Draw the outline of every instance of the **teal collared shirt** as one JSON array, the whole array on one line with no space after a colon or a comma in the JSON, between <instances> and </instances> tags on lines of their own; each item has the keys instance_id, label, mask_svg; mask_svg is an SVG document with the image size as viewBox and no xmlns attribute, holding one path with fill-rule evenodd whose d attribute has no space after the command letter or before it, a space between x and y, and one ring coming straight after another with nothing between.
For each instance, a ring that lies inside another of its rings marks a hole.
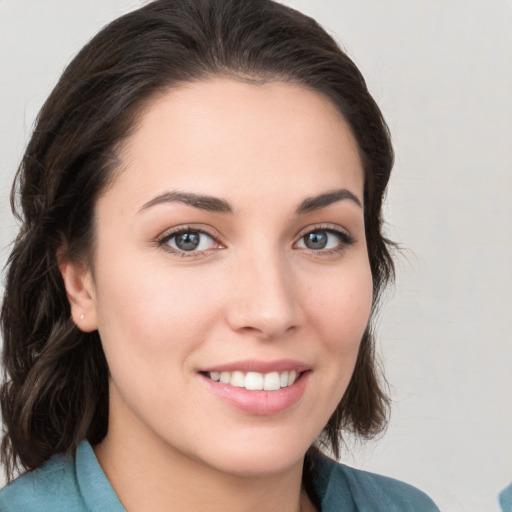
<instances>
[{"instance_id":1,"label":"teal collared shirt","mask_svg":"<svg viewBox=\"0 0 512 512\"><path fill-rule=\"evenodd\" d=\"M25 474L9 484L0 491L0 512L94 512L98 511L119 512L126 512L102 470L91 446L88 442L84 441L77 448L75 456L69 455L55 455L39 469Z\"/></svg>"},{"instance_id":2,"label":"teal collared shirt","mask_svg":"<svg viewBox=\"0 0 512 512\"><path fill-rule=\"evenodd\" d=\"M40 468L24 475L9 484L0 491L0 512L126 512L102 470L89 443L84 440L78 447L75 455L56 455ZM318 472L315 486L322 505L322 512L440 512L430 498L417 489L400 481L347 467L320 456L315 462Z\"/></svg>"}]
</instances>

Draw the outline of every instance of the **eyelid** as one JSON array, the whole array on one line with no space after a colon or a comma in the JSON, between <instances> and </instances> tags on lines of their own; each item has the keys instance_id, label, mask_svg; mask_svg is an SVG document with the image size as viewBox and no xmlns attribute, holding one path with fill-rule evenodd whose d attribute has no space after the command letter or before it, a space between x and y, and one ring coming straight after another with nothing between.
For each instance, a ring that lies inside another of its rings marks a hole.
<instances>
[{"instance_id":1,"label":"eyelid","mask_svg":"<svg viewBox=\"0 0 512 512\"><path fill-rule=\"evenodd\" d=\"M204 256L214 251L227 248L217 231L212 228L206 228L191 224L186 225L181 225L168 229L156 237L155 241L158 246L170 253L178 256L191 258ZM316 250L305 248L299 248L302 250L306 250L313 253L326 254L343 251L347 247L354 244L357 240L351 234L347 229L336 224L328 223L323 223L319 224L313 224L301 229L295 236L294 246L307 234L317 231L326 231L340 237L340 242L339 247L321 250L323 249ZM168 241L179 234L187 232L195 232L200 233L209 237L220 246L214 248L197 251L184 251L175 249L167 245Z\"/></svg>"},{"instance_id":2,"label":"eyelid","mask_svg":"<svg viewBox=\"0 0 512 512\"><path fill-rule=\"evenodd\" d=\"M295 236L297 240L301 238L307 234L316 231L323 230L338 233L347 237L355 240L351 233L346 229L337 224L329 223L321 223L317 224L313 224L299 230Z\"/></svg>"},{"instance_id":3,"label":"eyelid","mask_svg":"<svg viewBox=\"0 0 512 512\"><path fill-rule=\"evenodd\" d=\"M212 251L216 251L225 248L225 245L222 241L221 237L217 232L213 233L214 229L206 229L203 227L199 227L196 225L188 224L190 225L184 225L176 226L165 231L156 237L155 241L157 245L169 253L183 257L187 257L191 258L198 257L208 254ZM184 251L173 248L166 244L174 237L180 234L189 232L196 232L208 236L221 247L217 247L198 251Z\"/></svg>"},{"instance_id":4,"label":"eyelid","mask_svg":"<svg viewBox=\"0 0 512 512\"><path fill-rule=\"evenodd\" d=\"M315 253L322 253L339 252L343 250L348 246L352 245L357 242L357 239L346 229L336 224L326 223L320 223L322 224L311 225L299 231L295 238L294 246L295 245L308 234L317 231L325 231L340 236L340 247L332 249L320 250L314 250L306 248L303 250L308 250Z\"/></svg>"}]
</instances>

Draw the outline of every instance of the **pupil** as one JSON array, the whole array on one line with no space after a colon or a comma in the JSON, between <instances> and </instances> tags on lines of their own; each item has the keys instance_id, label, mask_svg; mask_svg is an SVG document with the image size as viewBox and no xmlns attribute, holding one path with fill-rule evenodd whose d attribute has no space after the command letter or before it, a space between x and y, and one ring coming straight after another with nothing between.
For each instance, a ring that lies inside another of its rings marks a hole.
<instances>
[{"instance_id":1,"label":"pupil","mask_svg":"<svg viewBox=\"0 0 512 512\"><path fill-rule=\"evenodd\" d=\"M326 246L327 242L327 233L324 231L316 231L318 232L313 232L306 235L305 244L308 248L313 249L322 249Z\"/></svg>"},{"instance_id":2,"label":"pupil","mask_svg":"<svg viewBox=\"0 0 512 512\"><path fill-rule=\"evenodd\" d=\"M176 239L176 244L179 249L186 251L190 251L195 249L199 245L200 239L200 234L196 232L189 232L187 233L183 233L178 235Z\"/></svg>"}]
</instances>

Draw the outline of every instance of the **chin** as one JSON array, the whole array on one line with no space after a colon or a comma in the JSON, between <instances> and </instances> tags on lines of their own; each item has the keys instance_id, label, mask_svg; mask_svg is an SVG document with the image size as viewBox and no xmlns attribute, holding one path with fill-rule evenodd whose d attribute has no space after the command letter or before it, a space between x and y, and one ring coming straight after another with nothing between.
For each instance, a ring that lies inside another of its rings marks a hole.
<instances>
[{"instance_id":1,"label":"chin","mask_svg":"<svg viewBox=\"0 0 512 512\"><path fill-rule=\"evenodd\" d=\"M264 439L254 439L250 442L241 444L229 442L227 446L217 446L216 453L209 460L216 461L212 465L222 472L245 477L261 477L273 475L285 472L294 466L302 464L305 454L311 445L310 441L300 440L289 436L285 439L281 438L272 440Z\"/></svg>"}]
</instances>

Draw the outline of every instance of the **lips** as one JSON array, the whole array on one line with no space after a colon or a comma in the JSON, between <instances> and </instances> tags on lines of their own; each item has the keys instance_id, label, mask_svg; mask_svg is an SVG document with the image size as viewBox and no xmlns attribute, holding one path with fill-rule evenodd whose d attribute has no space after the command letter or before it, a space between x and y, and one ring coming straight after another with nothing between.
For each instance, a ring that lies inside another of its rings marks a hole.
<instances>
[{"instance_id":1,"label":"lips","mask_svg":"<svg viewBox=\"0 0 512 512\"><path fill-rule=\"evenodd\" d=\"M247 361L233 363L206 369L200 372L202 379L215 394L236 408L247 413L262 415L276 414L289 408L300 399L305 389L311 369L308 365L297 361L287 360L269 362Z\"/></svg>"},{"instance_id":2,"label":"lips","mask_svg":"<svg viewBox=\"0 0 512 512\"><path fill-rule=\"evenodd\" d=\"M208 372L207 376L214 381L221 382L236 387L244 388L253 391L261 390L270 391L275 391L292 385L300 374L295 370L288 371L263 373L250 371L251 372L244 372L239 370L231 372Z\"/></svg>"}]
</instances>

